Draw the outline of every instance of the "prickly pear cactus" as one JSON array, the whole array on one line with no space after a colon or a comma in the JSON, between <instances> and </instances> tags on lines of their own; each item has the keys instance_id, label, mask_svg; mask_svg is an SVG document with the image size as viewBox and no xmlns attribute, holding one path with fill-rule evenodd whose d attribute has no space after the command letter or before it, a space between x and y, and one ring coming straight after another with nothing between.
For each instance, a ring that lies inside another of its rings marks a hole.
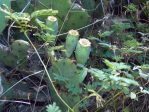
<instances>
[{"instance_id":1,"label":"prickly pear cactus","mask_svg":"<svg viewBox=\"0 0 149 112\"><path fill-rule=\"evenodd\" d=\"M3 31L6 26L7 22L7 20L5 18L5 14L4 13L0 11L0 33ZM10 0L0 0L0 6L3 4L8 5L6 6L10 7Z\"/></svg>"},{"instance_id":2,"label":"prickly pear cactus","mask_svg":"<svg viewBox=\"0 0 149 112\"><path fill-rule=\"evenodd\" d=\"M68 33L67 37L66 38L65 48L66 50L66 56L69 57L70 57L75 49L76 46L78 41L79 35L78 31L76 30L70 30Z\"/></svg>"},{"instance_id":3,"label":"prickly pear cactus","mask_svg":"<svg viewBox=\"0 0 149 112\"><path fill-rule=\"evenodd\" d=\"M83 8L87 9L87 10L91 11L95 10L95 0L81 0L81 2L83 6Z\"/></svg>"},{"instance_id":4,"label":"prickly pear cactus","mask_svg":"<svg viewBox=\"0 0 149 112\"><path fill-rule=\"evenodd\" d=\"M83 9L73 9L72 12L71 11L68 15L68 18L65 22L63 26L64 26L62 29L63 32L65 32L71 29L76 29L86 26L90 21L90 17L87 12ZM63 24L63 21L62 22Z\"/></svg>"},{"instance_id":5,"label":"prickly pear cactus","mask_svg":"<svg viewBox=\"0 0 149 112\"><path fill-rule=\"evenodd\" d=\"M108 3L105 3L108 1L104 0L81 0L82 6L83 8L87 10L89 14L94 14L94 16L101 17L105 16L104 15L104 9L103 4L104 6Z\"/></svg>"},{"instance_id":6,"label":"prickly pear cactus","mask_svg":"<svg viewBox=\"0 0 149 112\"><path fill-rule=\"evenodd\" d=\"M46 24L50 29L51 27L52 31L47 31L48 33L52 35L56 35L58 32L58 21L56 17L52 16L48 16L47 21L46 19Z\"/></svg>"},{"instance_id":7,"label":"prickly pear cactus","mask_svg":"<svg viewBox=\"0 0 149 112\"><path fill-rule=\"evenodd\" d=\"M25 58L27 56L27 52L30 46L30 45L27 41L21 40L17 40L13 42L11 46L12 50L12 53L13 55L18 57L19 58Z\"/></svg>"},{"instance_id":8,"label":"prickly pear cactus","mask_svg":"<svg viewBox=\"0 0 149 112\"><path fill-rule=\"evenodd\" d=\"M21 9L21 8L25 7L26 3L27 5L28 0L16 0L16 4L17 3L19 8Z\"/></svg>"},{"instance_id":9,"label":"prickly pear cactus","mask_svg":"<svg viewBox=\"0 0 149 112\"><path fill-rule=\"evenodd\" d=\"M13 10L17 11L18 12L22 11L26 5L30 2L30 0L14 0L16 1L12 1L12 6ZM24 12L29 12L30 14L33 10L34 12L34 4L33 6L32 1L33 3L35 2L31 0L31 3L28 5L28 8L27 6Z\"/></svg>"},{"instance_id":10,"label":"prickly pear cactus","mask_svg":"<svg viewBox=\"0 0 149 112\"><path fill-rule=\"evenodd\" d=\"M75 54L77 62L78 63L84 65L85 65L87 61L89 58L90 53L91 49L91 42L88 40L84 38L83 38L79 40L76 48Z\"/></svg>"},{"instance_id":11,"label":"prickly pear cactus","mask_svg":"<svg viewBox=\"0 0 149 112\"><path fill-rule=\"evenodd\" d=\"M12 55L9 48L8 47L1 44L0 45L0 62L7 66L13 67L17 64L16 61L17 63L17 59L14 55L13 57Z\"/></svg>"},{"instance_id":12,"label":"prickly pear cactus","mask_svg":"<svg viewBox=\"0 0 149 112\"><path fill-rule=\"evenodd\" d=\"M59 11L58 15L60 23L60 29L62 26L63 25L62 31L65 32L71 29L75 29L85 26L89 23L90 19L90 17L87 12L86 10L82 9L82 7L77 4L74 4L70 1L72 0L50 0L51 2L51 6L52 8L57 10ZM62 23L65 22L64 24Z\"/></svg>"},{"instance_id":13,"label":"prickly pear cactus","mask_svg":"<svg viewBox=\"0 0 149 112\"><path fill-rule=\"evenodd\" d=\"M30 44L29 46L29 43L23 40L17 40L13 42L11 46L11 49L8 47L1 44L0 45L0 62L7 66L11 67L15 67L19 65L19 68L23 68L25 69L27 65L27 52L29 48Z\"/></svg>"},{"instance_id":14,"label":"prickly pear cactus","mask_svg":"<svg viewBox=\"0 0 149 112\"><path fill-rule=\"evenodd\" d=\"M57 12L59 12L57 17L59 22L59 28L63 27L62 28L62 32L66 32L71 29L75 29L86 26L89 22L90 20L90 16L89 16L87 11L83 9L82 8L82 7L77 4L72 4L74 3L70 0L37 0L33 0L32 4L30 5L34 6L34 8L35 10L51 8L57 10L59 11ZM65 22L63 25L64 20ZM23 2L22 3L23 5Z\"/></svg>"}]
</instances>

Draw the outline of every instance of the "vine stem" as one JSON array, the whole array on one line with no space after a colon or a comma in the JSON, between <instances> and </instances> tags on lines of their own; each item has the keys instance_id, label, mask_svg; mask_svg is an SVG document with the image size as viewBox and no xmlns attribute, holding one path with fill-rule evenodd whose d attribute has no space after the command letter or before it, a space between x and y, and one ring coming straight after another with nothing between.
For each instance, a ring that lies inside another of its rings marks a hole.
<instances>
[{"instance_id":1,"label":"vine stem","mask_svg":"<svg viewBox=\"0 0 149 112\"><path fill-rule=\"evenodd\" d=\"M74 111L62 98L59 94L54 85L48 71L45 64L44 63L39 54L36 48L30 39L27 34L27 32L24 32L25 35L28 40L35 51L38 57L44 68L46 73L49 80L49 85L50 83L49 87L50 86L52 90L54 90L55 93L57 97L71 112L75 112Z\"/></svg>"},{"instance_id":2,"label":"vine stem","mask_svg":"<svg viewBox=\"0 0 149 112\"><path fill-rule=\"evenodd\" d=\"M111 101L117 97L121 94L122 94L122 92L118 92L118 93L106 102L107 103L103 105L106 106L109 102L110 104L110 100ZM99 107L95 112L97 112L101 109Z\"/></svg>"},{"instance_id":3,"label":"vine stem","mask_svg":"<svg viewBox=\"0 0 149 112\"><path fill-rule=\"evenodd\" d=\"M112 98L107 101L105 105L106 105L111 101L117 97L121 94L122 94L122 92L118 92L117 94L112 97Z\"/></svg>"},{"instance_id":4,"label":"vine stem","mask_svg":"<svg viewBox=\"0 0 149 112\"><path fill-rule=\"evenodd\" d=\"M91 97L92 96L87 96L85 97L79 101L79 102L75 104L73 108L75 109L80 103L87 99Z\"/></svg>"}]
</instances>

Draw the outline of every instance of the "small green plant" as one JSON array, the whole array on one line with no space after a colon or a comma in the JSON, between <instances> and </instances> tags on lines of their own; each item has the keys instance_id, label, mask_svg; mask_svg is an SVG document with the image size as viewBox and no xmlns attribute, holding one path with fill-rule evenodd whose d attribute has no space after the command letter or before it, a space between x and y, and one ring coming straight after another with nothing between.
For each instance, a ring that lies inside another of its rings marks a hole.
<instances>
[{"instance_id":1,"label":"small green plant","mask_svg":"<svg viewBox=\"0 0 149 112\"><path fill-rule=\"evenodd\" d=\"M71 93L76 95L80 93L79 85L81 82L82 81L83 81L80 76L81 74L80 75L78 70L77 72L77 67L71 60L67 59L61 59L63 60L59 60L59 61L54 63L51 69L50 73L51 73L54 80L57 80L61 82L60 85L61 83L68 89L69 93L70 91ZM83 79L85 78L83 77L82 77Z\"/></svg>"},{"instance_id":2,"label":"small green plant","mask_svg":"<svg viewBox=\"0 0 149 112\"><path fill-rule=\"evenodd\" d=\"M132 14L136 12L137 10L137 8L135 4L131 3L130 5L129 3L127 7L124 8L126 8L126 12L128 12Z\"/></svg>"},{"instance_id":3,"label":"small green plant","mask_svg":"<svg viewBox=\"0 0 149 112\"><path fill-rule=\"evenodd\" d=\"M110 49L104 54L106 58L107 57L111 57L112 54L113 56L112 58L117 61L119 61L125 57L126 55L131 57L132 56L136 54L140 54L143 52L138 48L142 46L142 43L138 42L137 39L136 39L134 34L127 32L127 29L133 28L133 27L130 23L126 23L118 22L114 21L113 25L111 25L111 29L110 31L106 31L98 35L100 36L103 41L103 38L105 42L101 42L100 45L106 49L104 50ZM109 41L110 40L112 41Z\"/></svg>"},{"instance_id":4,"label":"small green plant","mask_svg":"<svg viewBox=\"0 0 149 112\"><path fill-rule=\"evenodd\" d=\"M126 9L126 14L130 15L130 18L134 19L132 20L137 20L138 19L137 16L137 11L138 9L136 5L132 3L129 3L131 4L127 4L129 5L125 7Z\"/></svg>"},{"instance_id":5,"label":"small green plant","mask_svg":"<svg viewBox=\"0 0 149 112\"><path fill-rule=\"evenodd\" d=\"M47 107L47 112L62 112L56 104L55 101L53 104L49 104Z\"/></svg>"}]
</instances>

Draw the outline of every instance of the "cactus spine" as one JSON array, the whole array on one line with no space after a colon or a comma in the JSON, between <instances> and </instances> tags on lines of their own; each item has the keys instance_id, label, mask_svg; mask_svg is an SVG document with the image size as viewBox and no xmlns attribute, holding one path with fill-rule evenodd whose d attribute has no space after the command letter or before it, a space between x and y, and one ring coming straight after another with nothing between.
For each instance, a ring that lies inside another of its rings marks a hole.
<instances>
[{"instance_id":1,"label":"cactus spine","mask_svg":"<svg viewBox=\"0 0 149 112\"><path fill-rule=\"evenodd\" d=\"M66 56L69 57L70 57L75 49L76 46L78 41L79 35L78 31L76 30L70 30L68 33L68 34L66 38L66 42L65 46L66 50Z\"/></svg>"},{"instance_id":2,"label":"cactus spine","mask_svg":"<svg viewBox=\"0 0 149 112\"><path fill-rule=\"evenodd\" d=\"M78 63L84 65L85 65L89 57L89 56L91 49L91 45L90 41L84 38L83 38L79 40L76 48L75 54L77 62Z\"/></svg>"}]
</instances>

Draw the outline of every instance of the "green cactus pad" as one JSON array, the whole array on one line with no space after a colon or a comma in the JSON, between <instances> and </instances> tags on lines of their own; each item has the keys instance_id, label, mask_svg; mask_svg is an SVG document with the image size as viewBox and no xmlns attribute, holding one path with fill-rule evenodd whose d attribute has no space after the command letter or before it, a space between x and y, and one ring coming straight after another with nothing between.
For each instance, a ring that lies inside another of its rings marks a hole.
<instances>
[{"instance_id":1,"label":"green cactus pad","mask_svg":"<svg viewBox=\"0 0 149 112\"><path fill-rule=\"evenodd\" d=\"M13 56L10 51L8 47L1 44L0 45L0 62L7 66L14 67L16 64L17 66L17 57Z\"/></svg>"},{"instance_id":2,"label":"green cactus pad","mask_svg":"<svg viewBox=\"0 0 149 112\"><path fill-rule=\"evenodd\" d=\"M21 40L17 40L13 42L11 46L12 50L12 54L15 56L20 57L18 58L23 58L27 56L27 52L30 46L30 45L27 41Z\"/></svg>"},{"instance_id":3,"label":"green cactus pad","mask_svg":"<svg viewBox=\"0 0 149 112\"><path fill-rule=\"evenodd\" d=\"M13 42L11 46L11 49L8 47L1 44L0 45L0 62L1 62L5 65L11 67L17 67L22 69L26 69L27 65L27 57L28 53L27 52L30 46L31 45L27 42L23 40L17 40Z\"/></svg>"},{"instance_id":4,"label":"green cactus pad","mask_svg":"<svg viewBox=\"0 0 149 112\"><path fill-rule=\"evenodd\" d=\"M90 11L94 11L95 9L94 10L95 6L95 0L81 0L81 2L83 6L83 8L84 8Z\"/></svg>"},{"instance_id":5,"label":"green cactus pad","mask_svg":"<svg viewBox=\"0 0 149 112\"><path fill-rule=\"evenodd\" d=\"M56 35L58 32L58 21L56 17L52 16L48 16L48 17L46 21L46 25L54 31L46 31L49 33L53 35Z\"/></svg>"},{"instance_id":6,"label":"green cactus pad","mask_svg":"<svg viewBox=\"0 0 149 112\"><path fill-rule=\"evenodd\" d=\"M75 53L76 58L77 62L78 63L84 65L85 65L89 57L89 56L91 49L91 44L89 40L83 38L81 39L80 39L77 45Z\"/></svg>"},{"instance_id":7,"label":"green cactus pad","mask_svg":"<svg viewBox=\"0 0 149 112\"><path fill-rule=\"evenodd\" d=\"M3 31L7 24L7 19L6 21L5 14L4 13L0 11L0 33ZM10 0L0 0L0 6L3 4L8 5L6 6L10 7Z\"/></svg>"},{"instance_id":8,"label":"green cactus pad","mask_svg":"<svg viewBox=\"0 0 149 112\"><path fill-rule=\"evenodd\" d=\"M17 67L22 69L26 69L27 65L27 58L28 52L27 52L30 46L30 45L27 41L21 40L17 40L13 42L11 46L11 49L8 47L1 44L0 45L0 62L1 62L5 65L11 67Z\"/></svg>"},{"instance_id":9,"label":"green cactus pad","mask_svg":"<svg viewBox=\"0 0 149 112\"><path fill-rule=\"evenodd\" d=\"M72 3L71 4L71 0L49 0L48 2L49 6L47 7L51 6L49 7L55 10L58 10L59 13L58 14L59 17L63 20L71 7ZM45 1L48 1L46 0L41 0L41 2L45 4Z\"/></svg>"},{"instance_id":10,"label":"green cactus pad","mask_svg":"<svg viewBox=\"0 0 149 112\"><path fill-rule=\"evenodd\" d=\"M83 27L89 24L89 23L91 19L87 11L83 9L80 5L76 4L73 4L75 3L71 1L73 0L36 0L36 2L32 2L31 4L34 8L36 10L47 9L47 8L49 9L58 10L58 12L57 16L56 16L59 22L59 28L61 29L60 33L65 32L66 32L71 29L79 29L77 28ZM47 15L47 13L40 13L43 14ZM31 18L34 16L32 13ZM52 16L55 15L54 13ZM36 14L35 17L37 17ZM49 16L52 14L48 15Z\"/></svg>"},{"instance_id":11,"label":"green cactus pad","mask_svg":"<svg viewBox=\"0 0 149 112\"><path fill-rule=\"evenodd\" d=\"M75 30L82 27L86 26L90 21L90 17L87 12L83 9L81 9L77 10L79 9L73 9L68 15L68 19L65 21L64 26L62 29L63 32L66 32L71 29L75 29Z\"/></svg>"},{"instance_id":12,"label":"green cactus pad","mask_svg":"<svg viewBox=\"0 0 149 112\"><path fill-rule=\"evenodd\" d=\"M66 56L69 57L70 57L75 49L76 46L78 41L79 35L78 31L76 30L70 30L68 33L68 34L66 38L66 42L65 46L66 50Z\"/></svg>"},{"instance_id":13,"label":"green cactus pad","mask_svg":"<svg viewBox=\"0 0 149 112\"><path fill-rule=\"evenodd\" d=\"M81 6L77 7L78 5L76 7L76 3L75 6L71 0L37 0L36 3L32 3L32 5L34 5L35 10L38 9L38 10L47 8L51 8L55 10L58 10L58 16L55 16L58 18L59 24L59 26L60 30L62 26L62 32L66 32L71 29L78 29L78 28L86 26L90 21L90 16L89 16L87 11L83 9L82 8ZM63 25L64 20L65 22Z\"/></svg>"}]
</instances>

